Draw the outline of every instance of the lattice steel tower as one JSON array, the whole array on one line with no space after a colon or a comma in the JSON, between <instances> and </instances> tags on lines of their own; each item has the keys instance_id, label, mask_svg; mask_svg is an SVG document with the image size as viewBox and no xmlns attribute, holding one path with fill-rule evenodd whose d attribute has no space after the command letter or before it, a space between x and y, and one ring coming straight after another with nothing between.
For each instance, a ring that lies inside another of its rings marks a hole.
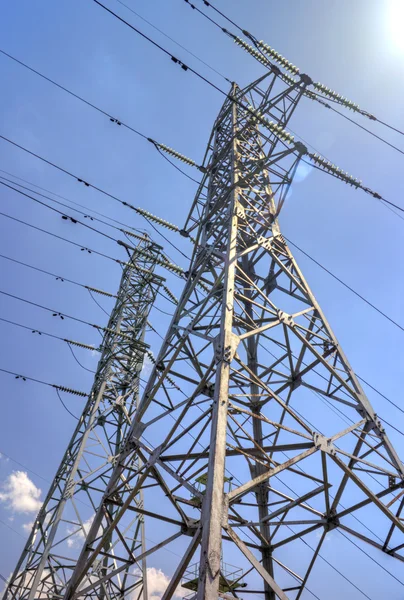
<instances>
[{"instance_id":1,"label":"lattice steel tower","mask_svg":"<svg viewBox=\"0 0 404 600\"><path fill-rule=\"evenodd\" d=\"M279 228L278 217L301 158L308 152L285 129L310 80L302 75L298 82L279 77L275 69L242 91L234 84L214 125L204 163L205 173L182 233L197 238L185 287L121 452L89 530L64 596L66 600L103 598L107 588L112 597L127 597L140 578L139 565L146 556L152 566L164 566L168 549L180 556L162 600L172 598L181 584L192 599L249 598L243 589L265 600L300 599L328 531L338 528L403 561L404 526L400 516L403 505L404 468L301 272ZM143 547L127 543L131 522L138 515L144 516L149 537ZM344 414L348 424L342 431L335 414L324 411L323 402ZM108 547L114 548L114 560L109 561ZM143 491L144 506L137 500Z\"/></svg>"},{"instance_id":2,"label":"lattice steel tower","mask_svg":"<svg viewBox=\"0 0 404 600\"><path fill-rule=\"evenodd\" d=\"M163 278L153 272L160 257L161 247L156 245L146 236L133 235L138 239L137 246L124 268L115 306L111 314L100 349L101 354L90 395L46 498L36 519L26 545L7 588L5 599L61 598L76 562L80 548L120 453L138 403L140 374L148 347L144 341L147 318ZM144 540L144 520L135 516L126 530L128 552L142 551ZM103 543L104 555L96 567L99 580L114 561L115 549L107 536ZM147 599L147 583L144 577L145 561L140 561L136 586L130 589L133 599ZM99 598L121 597L120 589L107 582L100 589ZM137 505L142 506L142 491L134 499ZM107 508L112 518L116 509L110 503ZM126 590L127 583L124 577L120 585Z\"/></svg>"}]
</instances>

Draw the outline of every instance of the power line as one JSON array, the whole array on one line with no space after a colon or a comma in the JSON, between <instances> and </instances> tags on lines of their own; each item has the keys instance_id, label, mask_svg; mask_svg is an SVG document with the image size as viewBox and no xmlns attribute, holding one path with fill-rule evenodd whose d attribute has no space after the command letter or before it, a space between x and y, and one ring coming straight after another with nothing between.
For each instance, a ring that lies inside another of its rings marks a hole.
<instances>
[{"instance_id":1,"label":"power line","mask_svg":"<svg viewBox=\"0 0 404 600\"><path fill-rule=\"evenodd\" d=\"M31 377L26 375L22 375L13 371L8 370L0 367L0 372L14 376L16 379L20 379L24 381L29 381L33 382L53 388L64 392L83 397L87 397L88 395L87 393L79 391L56 384L51 383Z\"/></svg>"},{"instance_id":2,"label":"power line","mask_svg":"<svg viewBox=\"0 0 404 600\"><path fill-rule=\"evenodd\" d=\"M90 254L95 254L102 257L113 261L119 264L125 265L125 262L95 250L84 246L57 234L54 233L17 218L2 212L0 212L0 216L7 218L24 225L61 240L74 246L80 248L81 251L85 251Z\"/></svg>"},{"instance_id":3,"label":"power line","mask_svg":"<svg viewBox=\"0 0 404 600\"><path fill-rule=\"evenodd\" d=\"M110 260L123 266L126 266L130 263L115 258L83 245L79 244L68 239L48 231L49 230L44 229L2 212L0 212L0 215L39 231L66 242L77 247L81 250L91 254L93 253L97 255ZM182 268L170 263L164 256L158 263L159 265L173 273L177 276L181 278L176 272L171 270L174 268L178 270ZM117 244L123 247L128 251L136 251L136 248L120 240L115 240ZM157 289L157 293L161 295L172 303L174 302L165 296ZM139 271L140 276L143 277Z\"/></svg>"},{"instance_id":4,"label":"power line","mask_svg":"<svg viewBox=\"0 0 404 600\"><path fill-rule=\"evenodd\" d=\"M8 138L0 134L0 138L18 148L51 166L56 169L60 171L79 182L84 184L86 187L90 187L101 193L106 196L120 203L121 205L126 206L135 211L137 209L132 205L124 201L110 193L84 180L66 169L39 155Z\"/></svg>"},{"instance_id":5,"label":"power line","mask_svg":"<svg viewBox=\"0 0 404 600\"><path fill-rule=\"evenodd\" d=\"M135 32L159 49L165 54L171 57L172 60L180 65L185 71L189 70L212 87L228 98L232 102L241 107L253 116L256 117L254 111L237 99L228 94L205 77L204 77L197 72L180 61L164 48L120 16L104 5L98 0L92 0L98 5L120 21L129 27ZM357 187L376 198L383 201L399 210L404 212L404 208L400 207L392 202L386 199L379 194L370 189L358 183ZM323 171L341 180L349 183L350 182L326 168ZM282 136L276 133L275 134L282 143ZM190 4L188 0L185 1L193 8L197 8L195 6ZM226 29L221 28L225 33L229 33ZM309 156L314 160L316 158ZM343 172L339 169L340 174ZM282 77L282 74L277 75Z\"/></svg>"},{"instance_id":6,"label":"power line","mask_svg":"<svg viewBox=\"0 0 404 600\"><path fill-rule=\"evenodd\" d=\"M328 274L351 292L363 301L381 315L402 331L404 332L404 327L397 322L380 309L378 308L358 292L351 287L315 259L309 254L285 236L283 236L288 242Z\"/></svg>"},{"instance_id":7,"label":"power line","mask_svg":"<svg viewBox=\"0 0 404 600\"><path fill-rule=\"evenodd\" d=\"M345 580L361 594L368 600L372 600L373 599L369 596L360 588L330 562L318 551L318 556ZM299 537L300 541L306 545L313 553L316 550L303 538ZM288 525L285 526L294 534L296 533L293 528Z\"/></svg>"},{"instance_id":8,"label":"power line","mask_svg":"<svg viewBox=\"0 0 404 600\"><path fill-rule=\"evenodd\" d=\"M95 214L104 218L110 221L128 228L129 229L136 232L143 232L146 230L143 228L135 228L112 217L81 204L45 188L42 187L5 170L1 169L0 168L0 172L2 172L21 181L64 200L69 203L80 207L85 209L87 213L81 213L85 216L90 216L90 213ZM37 192L18 183L11 180L12 183L39 195L43 195ZM2 178L6 180L10 181L3 177ZM49 198L49 197L44 195L44 197Z\"/></svg>"},{"instance_id":9,"label":"power line","mask_svg":"<svg viewBox=\"0 0 404 600\"><path fill-rule=\"evenodd\" d=\"M119 125L123 125L127 127L144 138L153 143L153 144L160 154L176 169L182 174L193 181L199 184L200 182L187 174L164 155L159 148L159 144L150 138L148 138L143 134L121 122L110 115L106 112L92 104L76 94L45 76L38 71L30 67L4 51L0 50L4 55L15 61L46 80L80 100L91 107L94 108L103 114L109 117L111 121L115 122ZM92 0L95 2L101 7L131 28L137 33L146 39L161 50L166 54L171 56L172 59L176 62L180 62L161 46L155 42L150 38L134 27L129 23L120 17L97 0ZM364 187L365 186L360 186L362 190L391 206L399 210L400 211L404 212L404 209L369 189ZM211 82L202 76L192 69L189 69L194 73L200 77L205 81L223 94L227 96L226 92L225 92L216 86ZM106 194L135 210L137 210L129 204L118 199L110 194ZM193 5L186 0L189 5L196 10L208 19L207 15L198 9ZM85 184L96 189L105 193L94 186L78 178L77 179ZM238 104L243 105L237 99L231 98L231 101L235 102ZM188 70L188 67L182 63L180 63L185 70ZM376 137L380 137L367 130L361 126L360 127L364 129ZM395 148L391 143L385 142L389 145ZM217 23L213 21L216 26L220 27ZM221 28L225 33L230 33L225 30ZM166 146L165 151L169 150ZM326 105L328 108L332 108L330 106ZM243 32L249 35L248 32ZM242 28L235 25L240 29ZM195 162L193 166L196 166ZM315 93L313 96L316 97ZM209 3L206 4L209 6ZM232 22L229 18L230 22ZM71 175L73 174L67 173Z\"/></svg>"},{"instance_id":10,"label":"power line","mask_svg":"<svg viewBox=\"0 0 404 600\"><path fill-rule=\"evenodd\" d=\"M195 70L184 63L163 47L148 36L121 17L116 13L107 7L98 0L93 0L97 5L123 23L139 35L161 51L171 59L172 61L180 66L182 70L189 71L213 88L220 92L223 95L227 96L226 92Z\"/></svg>"},{"instance_id":11,"label":"power line","mask_svg":"<svg viewBox=\"0 0 404 600\"><path fill-rule=\"evenodd\" d=\"M404 328L385 313L379 309L364 297L325 267L301 248L288 239L288 242L296 248L341 284L375 310L396 326L403 332ZM81 245L61 237L42 229L0 212L0 215L2 215L39 230L43 232L56 237L81 248ZM87 249L88 251L93 252L116 262L123 262L96 251ZM47 206L47 205L14 188L10 188L19 193ZM380 395L384 397L397 408L401 409L394 403L388 399L381 392ZM100 232L94 228L90 228L102 235L108 235ZM176 250L183 254L175 245L170 242ZM115 241L118 242L114 237L106 236ZM80 223L82 224L86 226L86 224Z\"/></svg>"},{"instance_id":12,"label":"power line","mask_svg":"<svg viewBox=\"0 0 404 600\"><path fill-rule=\"evenodd\" d=\"M392 405L401 412L404 413L404 410L376 388L362 377L357 374L355 375L364 383L379 395Z\"/></svg>"},{"instance_id":13,"label":"power line","mask_svg":"<svg viewBox=\"0 0 404 600\"><path fill-rule=\"evenodd\" d=\"M0 137L26 151L57 168L69 175L76 178L80 182L84 183L86 186L91 187L112 198L124 205L136 211L135 207L81 179L64 169L59 167L47 160L40 157L34 153L27 150L1 135ZM0 50L5 55L52 83L69 93L100 112L110 117L110 120L116 122L117 124L126 126L125 124L110 116L109 114L75 94L63 86L61 86L52 80L26 65L5 52ZM160 49L166 54L170 55L175 62L179 62L176 58L171 56L169 52L130 24L115 13L96 0L92 0L104 9L134 30ZM143 134L138 134L152 143L161 155L177 170L182 174L199 185L200 182L187 174L162 153L159 147L164 145L159 144L152 139L147 137ZM369 188L360 186L365 192L393 207L404 213L404 209L374 192ZM222 93L232 101L241 106L249 112L253 112L249 108L245 106L237 99L231 97L207 79L203 77L195 71L191 69L190 70L200 77L206 82ZM192 161L187 161L194 166L198 166ZM185 70L189 69L182 63L181 63ZM163 147L167 151L172 151L167 147ZM137 133L139 132L128 126L129 128ZM178 159L178 153L174 153ZM333 175L333 173L327 173Z\"/></svg>"},{"instance_id":14,"label":"power line","mask_svg":"<svg viewBox=\"0 0 404 600\"><path fill-rule=\"evenodd\" d=\"M373 562L376 564L394 579L403 586L404 586L404 582L402 581L398 578L392 573L388 570L380 563L375 559L367 552L363 549L357 544L349 537L342 532L341 529L337 528L337 531L347 540L364 554Z\"/></svg>"},{"instance_id":15,"label":"power line","mask_svg":"<svg viewBox=\"0 0 404 600\"><path fill-rule=\"evenodd\" d=\"M61 218L69 218L73 223L81 225L88 229L113 241L119 243L117 239L87 224L72 218L71 216L54 208L32 196L23 192L20 190L9 185L3 181L1 181L2 177L0 177L0 184L22 195L47 208L63 216ZM159 234L181 254L187 259L187 255L180 250L175 246L162 234L158 231L146 216L142 215ZM51 201L73 210L82 214L81 211L77 211L77 209L73 209L62 203L49 197L34 191L33 193L35 193L45 197ZM96 219L98 221L124 234L129 233L115 226Z\"/></svg>"},{"instance_id":16,"label":"power line","mask_svg":"<svg viewBox=\"0 0 404 600\"><path fill-rule=\"evenodd\" d=\"M25 303L36 307L51 313L53 317L58 317L62 320L69 319L94 328L100 331L109 331L108 328L95 324L89 322L85 320L51 308L45 306L27 299L18 296L4 291L0 289L0 294ZM119 333L116 335L124 335Z\"/></svg>"},{"instance_id":17,"label":"power line","mask_svg":"<svg viewBox=\"0 0 404 600\"><path fill-rule=\"evenodd\" d=\"M76 356L70 343L68 343L69 349L75 361L82 369L94 374L97 372L82 365L81 363Z\"/></svg>"},{"instance_id":18,"label":"power line","mask_svg":"<svg viewBox=\"0 0 404 600\"><path fill-rule=\"evenodd\" d=\"M81 211L66 204L21 184L0 175L0 180L3 180L18 186L24 189L49 200L50 201L75 211L80 214L84 215L84 218L89 218L90 220L99 222L124 234L129 241L129 236L134 237L128 229L134 232L138 232L143 234L146 230L145 228L141 229L132 227L131 226L111 218L95 211L92 211L85 206L72 201L51 191L45 189L23 179L20 180L31 185L63 199L71 203L86 209L86 212ZM151 225L154 230L178 252L187 258L189 257L171 243L168 239L153 226L150 220L140 209L136 212ZM89 212L95 212L107 219L126 227L127 229L120 228L99 218L88 215ZM19 191L14 188L11 188L15 191ZM9 173L13 177L17 177L14 175Z\"/></svg>"},{"instance_id":19,"label":"power line","mask_svg":"<svg viewBox=\"0 0 404 600\"><path fill-rule=\"evenodd\" d=\"M109 227L121 232L124 232L124 230L110 223L99 218L88 215L87 212L82 211L76 208L71 207L67 204L53 198L45 194L39 192L21 184L7 178L0 176L0 184L4 185L15 191L21 192L15 188L8 185L5 182L11 183L17 186L33 193L52 202L81 214L86 218L90 218L90 220L99 222ZM139 229L128 227L133 231L137 231L143 233L141 229ZM39 201L30 197L32 196L27 196L37 202Z\"/></svg>"},{"instance_id":20,"label":"power line","mask_svg":"<svg viewBox=\"0 0 404 600\"><path fill-rule=\"evenodd\" d=\"M317 97L316 100L318 102L323 106L334 112L356 126L369 134L398 152L404 155L404 151L380 136L368 129L353 119L349 117L332 106L326 101ZM313 95L318 96L317 93Z\"/></svg>"},{"instance_id":21,"label":"power line","mask_svg":"<svg viewBox=\"0 0 404 600\"><path fill-rule=\"evenodd\" d=\"M404 213L404 208L388 200L370 188L367 187L361 184L363 183L357 181L355 185L356 189L360 189L371 196L385 204L398 210L399 211ZM308 155L312 162L310 162L302 158L302 162L316 169L324 174L328 175L336 179L341 181L341 178L338 174L338 172L332 172L326 168L322 168L315 164L315 155L308 154ZM330 161L327 162L331 165Z\"/></svg>"},{"instance_id":22,"label":"power line","mask_svg":"<svg viewBox=\"0 0 404 600\"><path fill-rule=\"evenodd\" d=\"M142 16L121 0L115 0L120 4L139 18L164 36L189 54L194 58L214 72L225 80L229 83L232 82L225 76L216 69L203 60L184 46L178 42L173 38L160 29L148 20Z\"/></svg>"},{"instance_id":23,"label":"power line","mask_svg":"<svg viewBox=\"0 0 404 600\"><path fill-rule=\"evenodd\" d=\"M164 158L166 158L159 149L160 144L153 139L147 136L119 119L115 118L110 114L99 107L60 84L18 59L3 50L0 49L0 53L14 61L60 89L92 108L101 114L108 117L110 121L131 131L152 144ZM167 159L171 165L191 180L199 184L200 182L186 174L186 173Z\"/></svg>"},{"instance_id":24,"label":"power line","mask_svg":"<svg viewBox=\"0 0 404 600\"><path fill-rule=\"evenodd\" d=\"M60 394L58 389L56 387L56 393L60 402L65 410L76 420L79 421L80 419L72 412L70 410L65 403L62 398Z\"/></svg>"},{"instance_id":25,"label":"power line","mask_svg":"<svg viewBox=\"0 0 404 600\"><path fill-rule=\"evenodd\" d=\"M109 113L75 93L70 90L69 89L43 74L0 48L0 53L42 78L75 98L79 100L100 113L107 117L113 122L128 129L137 135L147 140L148 137L136 129L128 125L119 119L115 118L112 114Z\"/></svg>"},{"instance_id":26,"label":"power line","mask_svg":"<svg viewBox=\"0 0 404 600\"><path fill-rule=\"evenodd\" d=\"M79 224L88 229L110 240L117 242L116 238L114 238L106 233L78 220L55 208L50 206L44 202L4 182L0 180L0 184L16 192L49 209L61 215L63 219L68 219L75 224Z\"/></svg>"},{"instance_id":27,"label":"power line","mask_svg":"<svg viewBox=\"0 0 404 600\"><path fill-rule=\"evenodd\" d=\"M87 187L91 187L97 191L118 202L123 205L128 207L144 218L145 217L141 210L113 195L98 187L83 180L67 170L59 166L45 158L31 151L24 147L9 139L4 136L0 135L0 139L2 139L7 142L15 146L42 161L73 178L82 183ZM14 188L11 188L15 191L22 193ZM102 235L108 235L103 233L102 233ZM120 245L121 243L119 240L118 242ZM39 202L36 198L35 201ZM90 227L88 226L85 224L86 227ZM177 250L181 252L178 248Z\"/></svg>"},{"instance_id":28,"label":"power line","mask_svg":"<svg viewBox=\"0 0 404 600\"><path fill-rule=\"evenodd\" d=\"M0 254L0 258L8 260L12 262L31 269L41 273L52 277L59 281L69 283L83 288L84 289L89 290L90 286L89 286L67 278L64 276L60 276L35 266L31 265L27 263L13 258L5 255ZM106 292L102 290L97 290L100 294L115 298L116 298L116 295ZM92 287L90 288L94 291L96 288Z\"/></svg>"},{"instance_id":29,"label":"power line","mask_svg":"<svg viewBox=\"0 0 404 600\"><path fill-rule=\"evenodd\" d=\"M216 13L220 15L247 37L256 45L257 38L237 24L223 12L218 9L210 2L203 0L204 5L213 9ZM400 134L404 136L404 132L395 127L388 124L382 120L358 108L356 111L363 115ZM212 19L188 0L184 1L193 9L211 22L224 33L233 37L233 35L225 29L218 23ZM404 152L378 136L365 128L355 121L347 118L353 123L378 138L385 143L403 154ZM312 97L317 95L317 94L310 92L310 98L318 100L317 99ZM329 99L341 105L336 99L326 97ZM346 116L337 111L336 112L342 116ZM343 102L341 106L344 106Z\"/></svg>"},{"instance_id":30,"label":"power line","mask_svg":"<svg viewBox=\"0 0 404 600\"><path fill-rule=\"evenodd\" d=\"M2 368L0 368L0 372L7 374L12 375L17 379L20 379L24 381L28 381L37 383L46 386L51 387L55 390L59 400L64 408L71 416L77 420L79 420L79 418L71 412L64 402L60 395L60 391L83 397L87 397L87 393L75 390L67 387L54 384L33 378L26 375L22 375Z\"/></svg>"},{"instance_id":31,"label":"power line","mask_svg":"<svg viewBox=\"0 0 404 600\"><path fill-rule=\"evenodd\" d=\"M92 293L91 290L88 289L89 294L92 299L97 306L109 317L110 315L95 298Z\"/></svg>"},{"instance_id":32,"label":"power line","mask_svg":"<svg viewBox=\"0 0 404 600\"><path fill-rule=\"evenodd\" d=\"M7 523L1 519L0 518L0 523L15 533L20 537L22 537L25 541L25 536L24 536L19 532ZM8 585L8 581L0 574L0 578Z\"/></svg>"},{"instance_id":33,"label":"power line","mask_svg":"<svg viewBox=\"0 0 404 600\"><path fill-rule=\"evenodd\" d=\"M81 347L85 349L99 352L99 348L92 347L88 344L81 344L60 336L46 332L36 328L24 325L15 321L10 320L2 317L0 317L0 321L21 328L25 330L31 331L31 333L36 334L41 336L43 335L50 338L57 339L66 343L70 345L71 344L79 345Z\"/></svg>"},{"instance_id":34,"label":"power line","mask_svg":"<svg viewBox=\"0 0 404 600\"><path fill-rule=\"evenodd\" d=\"M2 450L0 450L0 455L5 457L9 460L10 460L22 468L30 472L37 477L41 479L45 482L48 483L52 483L47 479L22 463L18 461L10 455L6 453Z\"/></svg>"}]
</instances>

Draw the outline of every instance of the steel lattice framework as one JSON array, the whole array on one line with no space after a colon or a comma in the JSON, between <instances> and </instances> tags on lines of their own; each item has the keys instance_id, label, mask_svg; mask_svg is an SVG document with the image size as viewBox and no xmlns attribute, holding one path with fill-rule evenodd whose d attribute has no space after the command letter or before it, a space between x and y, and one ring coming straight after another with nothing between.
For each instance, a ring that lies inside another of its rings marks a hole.
<instances>
[{"instance_id":1,"label":"steel lattice framework","mask_svg":"<svg viewBox=\"0 0 404 600\"><path fill-rule=\"evenodd\" d=\"M191 562L197 562L195 576L184 583L193 599L210 600L240 596L244 585L266 600L300 598L328 531L338 527L403 561L404 525L400 518L403 491L403 466L279 230L278 216L297 167L307 148L293 141L283 132L309 81L307 77L289 86L279 83L276 73L270 73L242 91L235 84L215 123L205 159L206 174L195 199L183 233L197 238L185 288L132 424L128 438L89 531L65 596L66 600L100 597L100 582L92 577L105 553L105 540L113 540L117 547L115 562L104 574L103 584L123 576L136 582L136 564L151 554L155 564L163 564L162 550L171 545L182 555L162 600L172 599ZM133 515L144 515L154 543L135 553L124 544L125 530ZM343 410L349 425L341 431L336 418L323 419L323 433L310 422L320 410L311 393L337 411ZM239 565L247 574L243 577L230 576L222 561ZM144 491L144 508L135 500L140 491ZM374 528L384 532L384 542Z\"/></svg>"},{"instance_id":2,"label":"steel lattice framework","mask_svg":"<svg viewBox=\"0 0 404 600\"><path fill-rule=\"evenodd\" d=\"M140 585L142 561L148 556L154 565L164 564L164 551L171 548L180 557L162 600L172 599L181 583L196 600L244 597L243 589L266 600L301 598L328 531L337 528L403 561L404 527L402 519L404 472L402 464L300 270L279 227L278 217L298 166L307 149L284 131L310 80L303 75L298 83L282 84L274 70L241 91L234 83L214 125L204 162L205 173L182 233L197 238L184 290L126 438L86 537L63 598L67 600L127 597ZM144 518L150 539L140 545L132 542L131 525L139 516ZM237 564L244 572L228 570L226 563ZM341 430L337 416L342 413L347 424ZM311 423L321 417L321 428Z\"/></svg>"},{"instance_id":3,"label":"steel lattice framework","mask_svg":"<svg viewBox=\"0 0 404 600\"><path fill-rule=\"evenodd\" d=\"M138 243L123 271L116 302L107 326L100 349L101 355L89 397L42 507L34 523L33 528L7 589L5 599L60 598L63 594L77 560L77 556L120 453L138 403L140 374L148 347L144 341L147 319L163 278L153 273L162 249L146 236L137 236ZM137 552L144 542L144 520L134 517L126 533L128 551ZM104 542L105 555L98 565L99 578L114 560L114 549L107 537ZM135 599L147 598L147 582L143 576L146 566L142 561L136 589L131 590ZM99 595L109 598L120 594L118 589L109 590L109 581L103 587ZM134 501L142 506L142 494L138 493ZM121 586L126 589L126 580L122 579Z\"/></svg>"}]
</instances>

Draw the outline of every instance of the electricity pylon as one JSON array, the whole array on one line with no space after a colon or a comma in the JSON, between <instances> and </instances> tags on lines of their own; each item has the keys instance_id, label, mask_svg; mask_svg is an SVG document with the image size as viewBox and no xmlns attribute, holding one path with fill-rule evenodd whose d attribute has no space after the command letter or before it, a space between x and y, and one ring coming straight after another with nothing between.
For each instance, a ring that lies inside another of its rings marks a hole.
<instances>
[{"instance_id":1,"label":"electricity pylon","mask_svg":"<svg viewBox=\"0 0 404 600\"><path fill-rule=\"evenodd\" d=\"M36 518L30 535L7 588L5 598L9 599L60 598L63 594L89 526L102 498L105 487L113 471L138 403L140 374L148 347L144 341L147 318L163 278L153 273L162 249L145 236L137 236L138 243L123 271L116 302L105 331L100 349L101 355L87 402L44 502ZM144 520L135 517L130 524L128 550L135 551L144 544ZM147 599L146 565L142 561L136 589L132 590L134 599ZM99 578L114 559L114 549L107 537L104 541L105 555L99 566ZM100 591L100 597L111 598L119 595L119 589L110 590L107 582ZM142 492L135 499L137 505L142 506Z\"/></svg>"},{"instance_id":2,"label":"electricity pylon","mask_svg":"<svg viewBox=\"0 0 404 600\"><path fill-rule=\"evenodd\" d=\"M182 234L197 237L185 287L101 503L88 532L64 597L68 600L100 598L102 587L125 578L127 593L139 578L138 565L147 555L150 566L163 567L167 562L167 549L179 556L162 600L173 598L180 584L197 600L243 597L243 588L266 600L300 599L319 556L328 531L336 528L403 561L404 527L402 519L404 470L402 464L278 227L278 217L300 160L308 150L285 130L309 80L303 75L298 82L281 83L274 70L241 91L234 83L213 128L204 163L205 173ZM150 537L143 548L128 547L126 532L133 515L144 515ZM109 556L107 543L115 547L114 562L109 563L101 579L97 577L100 562ZM225 563L237 564L245 573L228 568ZM144 507L137 502L138 493L144 492Z\"/></svg>"}]
</instances>

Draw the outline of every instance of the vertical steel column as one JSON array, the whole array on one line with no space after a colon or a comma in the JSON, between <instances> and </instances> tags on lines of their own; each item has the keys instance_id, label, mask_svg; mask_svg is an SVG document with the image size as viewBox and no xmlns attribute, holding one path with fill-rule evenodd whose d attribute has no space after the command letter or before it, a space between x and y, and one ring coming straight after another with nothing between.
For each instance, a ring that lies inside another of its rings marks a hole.
<instances>
[{"instance_id":1,"label":"vertical steel column","mask_svg":"<svg viewBox=\"0 0 404 600\"><path fill-rule=\"evenodd\" d=\"M229 385L229 370L234 352L233 311L238 228L237 206L239 201L238 176L237 125L237 106L233 102L232 111L231 194L232 198L228 208L229 214L228 240L225 261L225 273L223 287L222 311L220 333L216 341L215 353L217 364L210 444L207 487L203 505L202 520L204 524L201 545L200 570L200 582L197 596L198 600L217 600L219 588L220 575L223 520L227 510L224 504L224 483ZM232 96L236 95L236 85L232 84Z\"/></svg>"}]
</instances>

